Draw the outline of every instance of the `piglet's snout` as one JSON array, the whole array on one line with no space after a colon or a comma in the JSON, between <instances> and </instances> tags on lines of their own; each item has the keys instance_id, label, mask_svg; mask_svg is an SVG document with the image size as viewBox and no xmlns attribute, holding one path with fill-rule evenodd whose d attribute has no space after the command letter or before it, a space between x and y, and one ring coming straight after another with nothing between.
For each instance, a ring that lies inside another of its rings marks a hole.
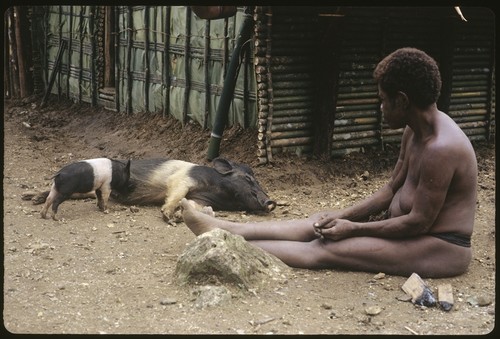
<instances>
[{"instance_id":1,"label":"piglet's snout","mask_svg":"<svg viewBox=\"0 0 500 339\"><path fill-rule=\"evenodd\" d=\"M268 211L266 212L270 212L273 211L276 207L276 202L271 200L266 200L264 204L265 208Z\"/></svg>"}]
</instances>

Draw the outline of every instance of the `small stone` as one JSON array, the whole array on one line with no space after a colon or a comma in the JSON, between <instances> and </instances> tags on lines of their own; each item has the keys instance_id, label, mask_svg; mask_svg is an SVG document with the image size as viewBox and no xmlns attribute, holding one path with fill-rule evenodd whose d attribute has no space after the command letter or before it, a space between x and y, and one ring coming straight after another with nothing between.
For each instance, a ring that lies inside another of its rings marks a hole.
<instances>
[{"instance_id":1,"label":"small stone","mask_svg":"<svg viewBox=\"0 0 500 339\"><path fill-rule=\"evenodd\" d=\"M379 315L377 314L381 313L382 309L380 306L374 305L372 306L367 306L365 309L365 313L368 315Z\"/></svg>"},{"instance_id":2,"label":"small stone","mask_svg":"<svg viewBox=\"0 0 500 339\"><path fill-rule=\"evenodd\" d=\"M322 308L327 309L327 310L332 309L332 305L324 303L321 305Z\"/></svg>"},{"instance_id":3,"label":"small stone","mask_svg":"<svg viewBox=\"0 0 500 339\"><path fill-rule=\"evenodd\" d=\"M24 191L21 195L21 199L24 200L32 200L33 197L37 195L37 192L29 191L25 192Z\"/></svg>"},{"instance_id":4,"label":"small stone","mask_svg":"<svg viewBox=\"0 0 500 339\"><path fill-rule=\"evenodd\" d=\"M364 180L366 181L369 177L369 173L368 171L364 171L363 174L362 173L360 177Z\"/></svg>"},{"instance_id":5,"label":"small stone","mask_svg":"<svg viewBox=\"0 0 500 339\"><path fill-rule=\"evenodd\" d=\"M409 302L413 299L412 298L410 295L404 294L406 295L401 295L396 297L397 300L405 302Z\"/></svg>"},{"instance_id":6,"label":"small stone","mask_svg":"<svg viewBox=\"0 0 500 339\"><path fill-rule=\"evenodd\" d=\"M487 306L491 304L492 302L491 298L487 297L488 296L481 295L476 298L477 302L477 305L481 307Z\"/></svg>"},{"instance_id":7,"label":"small stone","mask_svg":"<svg viewBox=\"0 0 500 339\"><path fill-rule=\"evenodd\" d=\"M177 302L177 300L173 298L166 298L161 300L160 299L160 304L163 305L169 305L176 304Z\"/></svg>"},{"instance_id":8,"label":"small stone","mask_svg":"<svg viewBox=\"0 0 500 339\"><path fill-rule=\"evenodd\" d=\"M385 273L381 272L377 274L373 277L373 278L377 280L379 280L385 278L386 274L385 276Z\"/></svg>"},{"instance_id":9,"label":"small stone","mask_svg":"<svg viewBox=\"0 0 500 339\"><path fill-rule=\"evenodd\" d=\"M477 306L478 305L477 298L475 297L469 297L468 299L467 297L467 301L470 305L474 306Z\"/></svg>"}]
</instances>

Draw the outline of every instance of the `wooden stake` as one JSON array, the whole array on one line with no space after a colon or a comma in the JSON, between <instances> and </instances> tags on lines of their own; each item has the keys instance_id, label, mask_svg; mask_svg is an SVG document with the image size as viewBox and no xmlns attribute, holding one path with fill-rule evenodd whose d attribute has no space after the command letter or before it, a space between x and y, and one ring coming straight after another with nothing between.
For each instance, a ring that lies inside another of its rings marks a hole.
<instances>
[{"instance_id":1,"label":"wooden stake","mask_svg":"<svg viewBox=\"0 0 500 339\"><path fill-rule=\"evenodd\" d=\"M65 40L60 40L60 44L53 69L50 78L49 83L43 98L42 99L40 106L42 109L45 105L49 95L50 95L55 79L56 75L59 71L62 57L64 49L66 48L67 41Z\"/></svg>"},{"instance_id":2,"label":"wooden stake","mask_svg":"<svg viewBox=\"0 0 500 339\"><path fill-rule=\"evenodd\" d=\"M442 284L438 286L438 302L442 309L446 311L450 311L454 304L454 300L452 288L452 285L448 283L449 284Z\"/></svg>"}]
</instances>

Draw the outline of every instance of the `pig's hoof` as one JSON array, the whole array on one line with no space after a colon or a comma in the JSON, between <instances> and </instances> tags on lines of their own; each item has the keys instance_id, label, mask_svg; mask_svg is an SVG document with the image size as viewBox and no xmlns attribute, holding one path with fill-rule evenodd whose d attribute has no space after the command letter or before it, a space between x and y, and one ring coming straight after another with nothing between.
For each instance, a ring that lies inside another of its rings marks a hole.
<instances>
[{"instance_id":1,"label":"pig's hoof","mask_svg":"<svg viewBox=\"0 0 500 339\"><path fill-rule=\"evenodd\" d=\"M176 222L174 223L179 223L183 221L182 212L182 210L180 206L174 211L171 221Z\"/></svg>"},{"instance_id":2,"label":"pig's hoof","mask_svg":"<svg viewBox=\"0 0 500 339\"><path fill-rule=\"evenodd\" d=\"M168 223L172 222L173 220L173 219L172 215L171 215L167 213L162 213L163 220Z\"/></svg>"},{"instance_id":3,"label":"pig's hoof","mask_svg":"<svg viewBox=\"0 0 500 339\"><path fill-rule=\"evenodd\" d=\"M177 222L178 223L182 221L182 214L180 210L177 210L172 213L169 213L165 211L162 211L163 220L169 224L175 226Z\"/></svg>"},{"instance_id":4,"label":"pig's hoof","mask_svg":"<svg viewBox=\"0 0 500 339\"><path fill-rule=\"evenodd\" d=\"M104 209L103 212L105 214L109 214L109 210L108 209Z\"/></svg>"}]
</instances>

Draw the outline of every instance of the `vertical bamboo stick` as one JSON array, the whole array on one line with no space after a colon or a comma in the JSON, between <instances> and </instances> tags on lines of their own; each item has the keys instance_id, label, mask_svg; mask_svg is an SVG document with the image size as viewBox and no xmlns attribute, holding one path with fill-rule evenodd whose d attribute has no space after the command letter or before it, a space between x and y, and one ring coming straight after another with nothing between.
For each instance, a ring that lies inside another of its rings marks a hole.
<instances>
[{"instance_id":1,"label":"vertical bamboo stick","mask_svg":"<svg viewBox=\"0 0 500 339\"><path fill-rule=\"evenodd\" d=\"M145 40L144 45L145 54L144 55L145 60L144 61L144 71L145 75L144 92L144 103L145 111L149 113L149 99L150 65L149 49L150 41L149 35L150 31L150 22L149 24L150 19L149 10L150 6L145 6L144 11Z\"/></svg>"},{"instance_id":2,"label":"vertical bamboo stick","mask_svg":"<svg viewBox=\"0 0 500 339\"><path fill-rule=\"evenodd\" d=\"M243 109L244 127L246 130L250 125L250 115L248 111L249 93L249 72L250 56L250 52L251 48L249 43L246 43L243 49L243 52L245 57L243 62L244 72L243 105Z\"/></svg>"},{"instance_id":3,"label":"vertical bamboo stick","mask_svg":"<svg viewBox=\"0 0 500 339\"><path fill-rule=\"evenodd\" d=\"M58 31L59 42L60 44L63 39L62 26L62 18L63 14L62 10L62 6L58 6ZM57 87L58 99L61 99L61 94L62 90L61 85L61 80L62 72L59 72L57 75L57 81L58 85ZM62 70L62 66L61 64L61 68Z\"/></svg>"},{"instance_id":4,"label":"vertical bamboo stick","mask_svg":"<svg viewBox=\"0 0 500 339\"><path fill-rule=\"evenodd\" d=\"M268 84L267 90L268 92L268 114L267 118L266 139L265 138L266 144L267 158L269 162L272 162L272 149L271 145L272 133L273 102L273 88L271 68L272 46L272 6L269 6L268 11L266 14L267 20L266 55L265 54L266 62L266 66L268 70L267 78Z\"/></svg>"},{"instance_id":5,"label":"vertical bamboo stick","mask_svg":"<svg viewBox=\"0 0 500 339\"><path fill-rule=\"evenodd\" d=\"M7 9L4 13L4 58L4 91L3 95L8 99L12 97L12 93L10 77L12 73L12 70L9 64L10 57L9 38L8 34L9 28L10 16L9 18L10 9Z\"/></svg>"},{"instance_id":6,"label":"vertical bamboo stick","mask_svg":"<svg viewBox=\"0 0 500 339\"><path fill-rule=\"evenodd\" d=\"M48 48L48 41L49 37L47 36L50 34L43 34L43 47L42 60L41 65L43 74L42 77L43 83L42 91L48 84L48 56L47 58L48 52L47 54ZM48 15L49 10L49 6L48 5L45 14L44 19L46 19ZM44 28L46 27L45 25Z\"/></svg>"},{"instance_id":7,"label":"vertical bamboo stick","mask_svg":"<svg viewBox=\"0 0 500 339\"><path fill-rule=\"evenodd\" d=\"M157 29L158 15L158 6L153 6L153 20L151 32L153 39L153 46L152 53L156 61L155 62L156 67L158 67L158 49L157 51L158 43L158 35L159 33ZM149 72L151 75L151 68L152 66L150 61L149 66ZM157 111L157 108L153 106L155 111Z\"/></svg>"},{"instance_id":8,"label":"vertical bamboo stick","mask_svg":"<svg viewBox=\"0 0 500 339\"><path fill-rule=\"evenodd\" d=\"M73 6L70 5L69 20L68 49L67 56L67 69L66 90L66 97L69 98L71 93L70 88L70 76L72 49L73 41L72 37L73 31Z\"/></svg>"},{"instance_id":9,"label":"vertical bamboo stick","mask_svg":"<svg viewBox=\"0 0 500 339\"><path fill-rule=\"evenodd\" d=\"M171 10L171 6L166 6L166 12L165 19L166 17L165 28L165 37L163 59L163 66L164 82L166 90L165 95L165 103L163 111L163 116L164 116L170 113L170 84L171 86L170 77L170 59L169 55L170 47L170 32Z\"/></svg>"},{"instance_id":10,"label":"vertical bamboo stick","mask_svg":"<svg viewBox=\"0 0 500 339\"><path fill-rule=\"evenodd\" d=\"M97 85L96 71L97 63L96 65L97 55L97 42L95 37L96 33L95 24L95 20L98 6L91 6L91 9L89 21L90 42L91 48L91 105L96 107L97 103L97 96L98 98Z\"/></svg>"},{"instance_id":11,"label":"vertical bamboo stick","mask_svg":"<svg viewBox=\"0 0 500 339\"><path fill-rule=\"evenodd\" d=\"M120 81L119 64L120 60L119 57L120 53L119 48L120 33L119 26L119 6L113 6L113 12L114 32L111 32L111 34L114 34L113 41L114 62L115 90L115 103L116 111L120 113L120 86L119 88Z\"/></svg>"},{"instance_id":12,"label":"vertical bamboo stick","mask_svg":"<svg viewBox=\"0 0 500 339\"><path fill-rule=\"evenodd\" d=\"M11 54L11 60L9 69L11 70L10 75L11 73L11 78L10 78L12 86L12 97L20 97L19 82L18 66L17 55L17 46L15 36L15 23L14 12L12 8L9 8L8 12L9 18L9 30L8 28Z\"/></svg>"},{"instance_id":13,"label":"vertical bamboo stick","mask_svg":"<svg viewBox=\"0 0 500 339\"><path fill-rule=\"evenodd\" d=\"M157 29L158 13L158 6L153 6L153 18L152 29L150 29L151 33L153 36L153 47L152 52L155 59L156 60L155 65L159 64L158 63L157 56L158 58L158 49L157 51L158 43L158 33ZM152 68L151 61L148 65L149 69L149 74L151 74L151 66ZM156 112L156 106L154 109L155 109Z\"/></svg>"},{"instance_id":14,"label":"vertical bamboo stick","mask_svg":"<svg viewBox=\"0 0 500 339\"><path fill-rule=\"evenodd\" d=\"M31 48L32 46L28 38L27 31L29 25L27 16L26 15L26 7L22 6L14 6L15 20L15 33L17 49L17 55L19 78L20 96L25 97L31 94L31 80L29 76L29 72L31 64L30 60L31 58Z\"/></svg>"},{"instance_id":15,"label":"vertical bamboo stick","mask_svg":"<svg viewBox=\"0 0 500 339\"><path fill-rule=\"evenodd\" d=\"M79 23L79 38L80 42L79 47L79 65L78 86L78 102L81 103L82 101L82 88L83 66L83 42L84 38L83 31L84 27L83 22L84 14L84 6L80 6Z\"/></svg>"},{"instance_id":16,"label":"vertical bamboo stick","mask_svg":"<svg viewBox=\"0 0 500 339\"><path fill-rule=\"evenodd\" d=\"M95 45L96 73L96 99L100 97L99 89L103 88L104 84L104 63L105 47L104 42L105 24L106 19L105 12L105 6L97 6L95 16L96 20L94 26L94 37Z\"/></svg>"},{"instance_id":17,"label":"vertical bamboo stick","mask_svg":"<svg viewBox=\"0 0 500 339\"><path fill-rule=\"evenodd\" d=\"M153 28L151 31L154 37L153 42L154 46L153 49L155 57L157 55L158 37L157 27L158 15L158 6L153 6L153 22L152 26Z\"/></svg>"},{"instance_id":18,"label":"vertical bamboo stick","mask_svg":"<svg viewBox=\"0 0 500 339\"><path fill-rule=\"evenodd\" d=\"M496 83L495 78L496 74L495 69L496 57L495 53L490 53L489 67L490 71L488 78L488 83L487 87L489 90L487 97L487 110L488 114L486 116L487 120L487 124L485 136L488 143L495 140L495 106L494 102L496 101L495 97L496 89Z\"/></svg>"},{"instance_id":19,"label":"vertical bamboo stick","mask_svg":"<svg viewBox=\"0 0 500 339\"><path fill-rule=\"evenodd\" d=\"M222 63L223 77L225 80L227 67L229 56L229 49L228 24L228 18L224 18L224 37L223 50Z\"/></svg>"},{"instance_id":20,"label":"vertical bamboo stick","mask_svg":"<svg viewBox=\"0 0 500 339\"><path fill-rule=\"evenodd\" d=\"M209 72L210 54L210 20L205 20L205 35L204 58L204 68L205 90L205 110L203 122L203 127L205 130L208 126L208 121L210 109L210 98L211 94L210 87L210 76Z\"/></svg>"},{"instance_id":21,"label":"vertical bamboo stick","mask_svg":"<svg viewBox=\"0 0 500 339\"><path fill-rule=\"evenodd\" d=\"M245 41L242 47L242 51L244 58L242 58L243 68L243 126L246 130L250 125L249 102L250 93L249 86L249 72L250 56L252 39L251 38L253 29L249 31L249 40ZM254 7L245 7L245 15L252 17L253 27L254 30L255 25L255 21L253 19Z\"/></svg>"},{"instance_id":22,"label":"vertical bamboo stick","mask_svg":"<svg viewBox=\"0 0 500 339\"><path fill-rule=\"evenodd\" d=\"M42 8L36 7L30 7L28 10L28 15L30 23L28 33L32 47L31 50L31 57L32 87L32 94L39 94L43 92L41 64L41 58L40 48L41 44L40 37L43 36L43 31L40 24L42 20L40 20L43 16L39 14L44 12L46 8L39 6Z\"/></svg>"},{"instance_id":23,"label":"vertical bamboo stick","mask_svg":"<svg viewBox=\"0 0 500 339\"><path fill-rule=\"evenodd\" d=\"M127 25L128 23L127 32L127 63L126 67L127 85L127 93L126 112L130 114L132 113L132 84L131 65L132 43L133 26L132 17L132 6L127 6Z\"/></svg>"},{"instance_id":24,"label":"vertical bamboo stick","mask_svg":"<svg viewBox=\"0 0 500 339\"><path fill-rule=\"evenodd\" d=\"M191 10L190 6L186 6L186 16L185 39L184 51L185 55L185 88L184 95L183 112L182 123L185 124L188 119L188 110L189 98L191 86L190 58L191 49L190 48L191 24Z\"/></svg>"},{"instance_id":25,"label":"vertical bamboo stick","mask_svg":"<svg viewBox=\"0 0 500 339\"><path fill-rule=\"evenodd\" d=\"M254 69L256 74L257 88L258 124L257 128L258 130L257 153L259 164L264 164L268 162L266 151L265 135L267 124L268 103L267 82L267 68L261 63L263 59L257 57L266 53L266 43L267 29L265 25L265 17L263 13L265 12L265 7L261 6L256 6L254 10L254 30L255 42Z\"/></svg>"},{"instance_id":26,"label":"vertical bamboo stick","mask_svg":"<svg viewBox=\"0 0 500 339\"><path fill-rule=\"evenodd\" d=\"M113 6L105 6L104 9L105 14L104 19L104 70L103 87L114 87L114 63L115 65L114 58L115 54L114 43L114 34L113 34L115 22L114 17L114 11Z\"/></svg>"}]
</instances>

